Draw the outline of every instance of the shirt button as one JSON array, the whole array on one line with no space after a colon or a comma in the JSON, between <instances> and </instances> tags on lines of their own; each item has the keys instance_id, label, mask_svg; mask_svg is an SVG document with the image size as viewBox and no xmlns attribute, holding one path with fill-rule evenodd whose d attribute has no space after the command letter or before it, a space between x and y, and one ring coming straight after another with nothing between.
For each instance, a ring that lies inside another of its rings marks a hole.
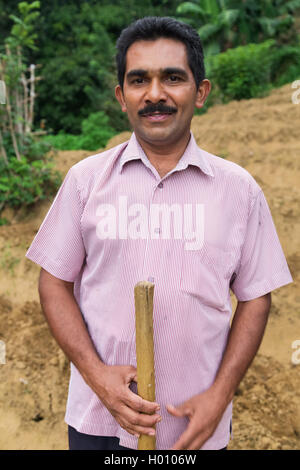
<instances>
[{"instance_id":1,"label":"shirt button","mask_svg":"<svg viewBox=\"0 0 300 470\"><path fill-rule=\"evenodd\" d=\"M158 184L158 188L162 189L163 187L163 183L162 182Z\"/></svg>"},{"instance_id":2,"label":"shirt button","mask_svg":"<svg viewBox=\"0 0 300 470\"><path fill-rule=\"evenodd\" d=\"M149 276L148 278L148 282L154 283L154 277Z\"/></svg>"},{"instance_id":3,"label":"shirt button","mask_svg":"<svg viewBox=\"0 0 300 470\"><path fill-rule=\"evenodd\" d=\"M154 232L156 233L160 233L160 228L154 228Z\"/></svg>"}]
</instances>

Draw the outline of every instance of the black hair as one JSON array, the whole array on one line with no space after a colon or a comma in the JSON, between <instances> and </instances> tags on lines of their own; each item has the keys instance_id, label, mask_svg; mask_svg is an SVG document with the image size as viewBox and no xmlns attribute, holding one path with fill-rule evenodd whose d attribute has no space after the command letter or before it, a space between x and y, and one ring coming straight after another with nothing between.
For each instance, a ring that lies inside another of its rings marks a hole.
<instances>
[{"instance_id":1,"label":"black hair","mask_svg":"<svg viewBox=\"0 0 300 470\"><path fill-rule=\"evenodd\" d=\"M151 41L161 38L168 38L178 40L185 44L187 53L188 63L193 74L197 89L205 76L204 55L201 40L197 32L189 25L169 17L153 17L149 16L134 22L122 31L116 43L117 50L116 61L117 67L118 81L122 89L123 89L126 66L126 56L128 48L135 42L141 40L147 40Z\"/></svg>"}]
</instances>

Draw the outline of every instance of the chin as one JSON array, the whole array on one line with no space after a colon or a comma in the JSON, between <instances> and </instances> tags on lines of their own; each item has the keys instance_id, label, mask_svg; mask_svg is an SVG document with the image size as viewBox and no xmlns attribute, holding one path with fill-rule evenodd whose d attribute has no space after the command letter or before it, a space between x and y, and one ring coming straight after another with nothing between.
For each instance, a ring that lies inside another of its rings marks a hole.
<instances>
[{"instance_id":1,"label":"chin","mask_svg":"<svg viewBox=\"0 0 300 470\"><path fill-rule=\"evenodd\" d=\"M174 132L170 130L162 129L154 129L150 131L137 131L136 134L141 136L140 137L144 140L150 142L165 142L169 140L173 140L174 136Z\"/></svg>"}]
</instances>

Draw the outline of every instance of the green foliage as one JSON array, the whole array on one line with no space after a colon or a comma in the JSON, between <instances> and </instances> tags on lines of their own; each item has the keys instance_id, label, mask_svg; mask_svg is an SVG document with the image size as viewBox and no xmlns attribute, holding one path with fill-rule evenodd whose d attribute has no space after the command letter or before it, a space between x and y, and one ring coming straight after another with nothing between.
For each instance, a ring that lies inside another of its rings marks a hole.
<instances>
[{"instance_id":1,"label":"green foliage","mask_svg":"<svg viewBox=\"0 0 300 470\"><path fill-rule=\"evenodd\" d=\"M32 134L29 133L24 135L19 145L20 154L24 156L30 162L40 159L43 159L45 154L51 150L51 145L46 141L39 137L36 137ZM7 150L8 161L16 155L14 151L11 140L11 136L9 132L5 132L3 135L3 141L4 145Z\"/></svg>"},{"instance_id":2,"label":"green foliage","mask_svg":"<svg viewBox=\"0 0 300 470\"><path fill-rule=\"evenodd\" d=\"M232 40L233 32L233 26L235 25L239 15L239 11L238 8L231 8L229 1L207 0L195 0L195 2L185 2L179 5L176 11L178 15L185 15L191 20L187 21L198 30L198 33L203 43L205 55L210 55L217 54L226 49ZM187 18L180 18L185 22Z\"/></svg>"},{"instance_id":3,"label":"green foliage","mask_svg":"<svg viewBox=\"0 0 300 470\"><path fill-rule=\"evenodd\" d=\"M113 94L113 68L112 64L113 46L105 30L97 18L97 13L87 4L82 4L79 10L75 5L66 5L59 8L60 15L53 11L48 20L51 26L44 49L43 65L42 72L45 79L39 84L39 100L37 110L41 119L46 121L47 128L57 132L61 129L69 133L76 134L80 132L81 122L91 113L103 108L103 104L109 95Z\"/></svg>"},{"instance_id":4,"label":"green foliage","mask_svg":"<svg viewBox=\"0 0 300 470\"><path fill-rule=\"evenodd\" d=\"M206 55L210 55L225 51L229 48L233 48L245 44L262 42L270 38L274 38L279 43L284 43L293 41L296 37L296 29L294 26L294 17L295 13L300 7L300 0L263 0L259 2L255 0L245 0L241 2L240 0L194 0L194 2L184 2L179 5L176 12L179 17L196 28L203 42Z\"/></svg>"},{"instance_id":5,"label":"green foliage","mask_svg":"<svg viewBox=\"0 0 300 470\"><path fill-rule=\"evenodd\" d=\"M9 164L5 165L0 159L0 210L2 211L4 207L12 207L29 206L38 201L46 198L52 195L58 188L61 183L61 178L58 172L53 171L53 165L52 161L36 160L30 163L27 158L23 156L20 160L14 157L10 159Z\"/></svg>"},{"instance_id":6,"label":"green foliage","mask_svg":"<svg viewBox=\"0 0 300 470\"><path fill-rule=\"evenodd\" d=\"M7 43L14 47L18 46L27 47L32 49L36 49L35 42L37 35L34 30L35 23L41 12L35 10L40 8L40 1L35 1L30 4L26 2L22 2L18 4L20 16L18 17L12 13L9 17L13 20L14 24L11 30L10 35L7 40Z\"/></svg>"},{"instance_id":7,"label":"green foliage","mask_svg":"<svg viewBox=\"0 0 300 470\"><path fill-rule=\"evenodd\" d=\"M146 0L142 2L138 0L116 0L112 2L108 0L92 0L88 2L81 0L76 2L72 1L56 2L54 6L47 2L42 2L42 16L39 26L39 35L40 53L36 55L35 61L43 64L42 72L44 79L38 87L39 98L37 103L36 120L45 120L47 129L55 133L62 130L66 133L77 134L81 133L81 122L92 113L101 110L108 116L110 125L117 133L130 128L126 115L121 111L118 103L114 97L114 88L117 83L117 78L115 64L115 42L122 29L135 19L152 14L172 14L179 2L174 0Z\"/></svg>"},{"instance_id":8,"label":"green foliage","mask_svg":"<svg viewBox=\"0 0 300 470\"><path fill-rule=\"evenodd\" d=\"M88 118L83 121L81 126L82 132L80 135L67 134L62 131L55 135L51 135L44 137L43 141L52 145L54 148L62 150L96 150L105 147L107 141L116 133L109 125L108 118L101 110L100 112L92 113Z\"/></svg>"},{"instance_id":9,"label":"green foliage","mask_svg":"<svg viewBox=\"0 0 300 470\"><path fill-rule=\"evenodd\" d=\"M107 116L101 111L96 113L92 113L89 117L82 122L82 137L81 144L83 149L91 150L95 150L105 146L108 140L115 134L114 130L110 127L108 122L109 120Z\"/></svg>"},{"instance_id":10,"label":"green foliage","mask_svg":"<svg viewBox=\"0 0 300 470\"><path fill-rule=\"evenodd\" d=\"M293 82L295 80L299 79L300 75L300 39L298 44L294 46L289 45L277 47L273 50L272 56L271 77L272 82L274 86L279 87L284 85L284 84Z\"/></svg>"},{"instance_id":11,"label":"green foliage","mask_svg":"<svg viewBox=\"0 0 300 470\"><path fill-rule=\"evenodd\" d=\"M39 11L40 1L35 1L30 4L26 2L18 3L19 17L11 13L10 18L13 23L10 33L5 39L0 56L0 78L5 80L7 89L5 106L0 108L0 168L0 214L5 207L19 207L23 205L28 206L53 194L58 188L61 181L59 174L52 169L53 164L42 156L50 149L50 145L33 136L32 130L34 103L34 96L32 84L35 79L33 72L27 79L26 50L37 50L35 43L37 36L35 29ZM0 218L0 226L8 221L4 218ZM31 86L27 87L30 80Z\"/></svg>"},{"instance_id":12,"label":"green foliage","mask_svg":"<svg viewBox=\"0 0 300 470\"><path fill-rule=\"evenodd\" d=\"M35 23L40 11L36 11L40 4L38 0L32 3L22 2L18 5L19 13L19 17L15 15L10 16L14 23L11 29L9 36L5 38L5 42L4 46L0 47L0 79L4 80L6 87L6 106L0 109L0 153L5 160L8 155L14 154L19 160L20 156L20 151L28 134L30 134L32 129L34 102L34 94L32 91L33 74L31 78L30 90L28 86L29 78L26 77L27 69L26 61L24 59L24 51L31 49L35 49L35 44L36 35L34 31Z\"/></svg>"},{"instance_id":13,"label":"green foliage","mask_svg":"<svg viewBox=\"0 0 300 470\"><path fill-rule=\"evenodd\" d=\"M65 140L60 144L69 148L82 147L82 143L78 143L82 136L81 124L88 116L101 110L108 118L108 124L116 133L130 128L126 114L122 113L118 104L114 97L114 87L117 82L114 58L116 40L122 29L135 19L150 15L177 17L191 24L198 30L204 42L206 55L214 54L243 45L262 42L269 37L274 38L281 46L297 47L295 40L295 13L300 7L300 0L242 0L193 0L183 3L179 0L113 0L52 0L40 2L38 22L34 13L38 8L24 6L22 15L29 16L22 26L14 17L22 17L17 0L0 0L0 44L9 35L12 27L15 40L27 41L26 56L32 63L42 64L41 73L44 79L37 83L37 99L35 103L35 124L38 128L40 120L45 120L47 131L56 134L55 139ZM299 77L299 68L295 60L295 52L277 48L277 58L272 56L271 80L273 84L281 84ZM220 101L222 97L213 83L213 91L201 113L212 103ZM244 78L237 79L238 83L233 88L241 88L244 82ZM211 78L210 64L207 64L207 70ZM34 44L27 38L26 33L34 40ZM39 2L33 1L32 5L37 6Z\"/></svg>"},{"instance_id":14,"label":"green foliage","mask_svg":"<svg viewBox=\"0 0 300 470\"><path fill-rule=\"evenodd\" d=\"M264 95L270 89L271 85L272 55L271 50L275 43L272 39L260 44L251 44L228 50L226 52L210 57L211 80L218 86L219 92L223 102L227 102L233 100L249 99L255 97Z\"/></svg>"}]
</instances>

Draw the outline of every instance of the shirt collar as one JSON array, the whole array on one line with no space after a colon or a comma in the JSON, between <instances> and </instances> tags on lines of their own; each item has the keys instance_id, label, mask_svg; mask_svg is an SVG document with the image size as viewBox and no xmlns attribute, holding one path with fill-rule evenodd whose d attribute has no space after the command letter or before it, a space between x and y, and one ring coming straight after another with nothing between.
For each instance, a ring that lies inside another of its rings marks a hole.
<instances>
[{"instance_id":1,"label":"shirt collar","mask_svg":"<svg viewBox=\"0 0 300 470\"><path fill-rule=\"evenodd\" d=\"M191 131L190 140L186 149L173 171L186 169L188 165L192 165L197 167L208 176L215 177L211 166L208 160L208 154L199 148ZM141 159L145 166L151 169L153 168L145 153L136 138L134 132L131 137L120 158L119 165L119 171L121 172L125 163L129 161Z\"/></svg>"}]
</instances>

